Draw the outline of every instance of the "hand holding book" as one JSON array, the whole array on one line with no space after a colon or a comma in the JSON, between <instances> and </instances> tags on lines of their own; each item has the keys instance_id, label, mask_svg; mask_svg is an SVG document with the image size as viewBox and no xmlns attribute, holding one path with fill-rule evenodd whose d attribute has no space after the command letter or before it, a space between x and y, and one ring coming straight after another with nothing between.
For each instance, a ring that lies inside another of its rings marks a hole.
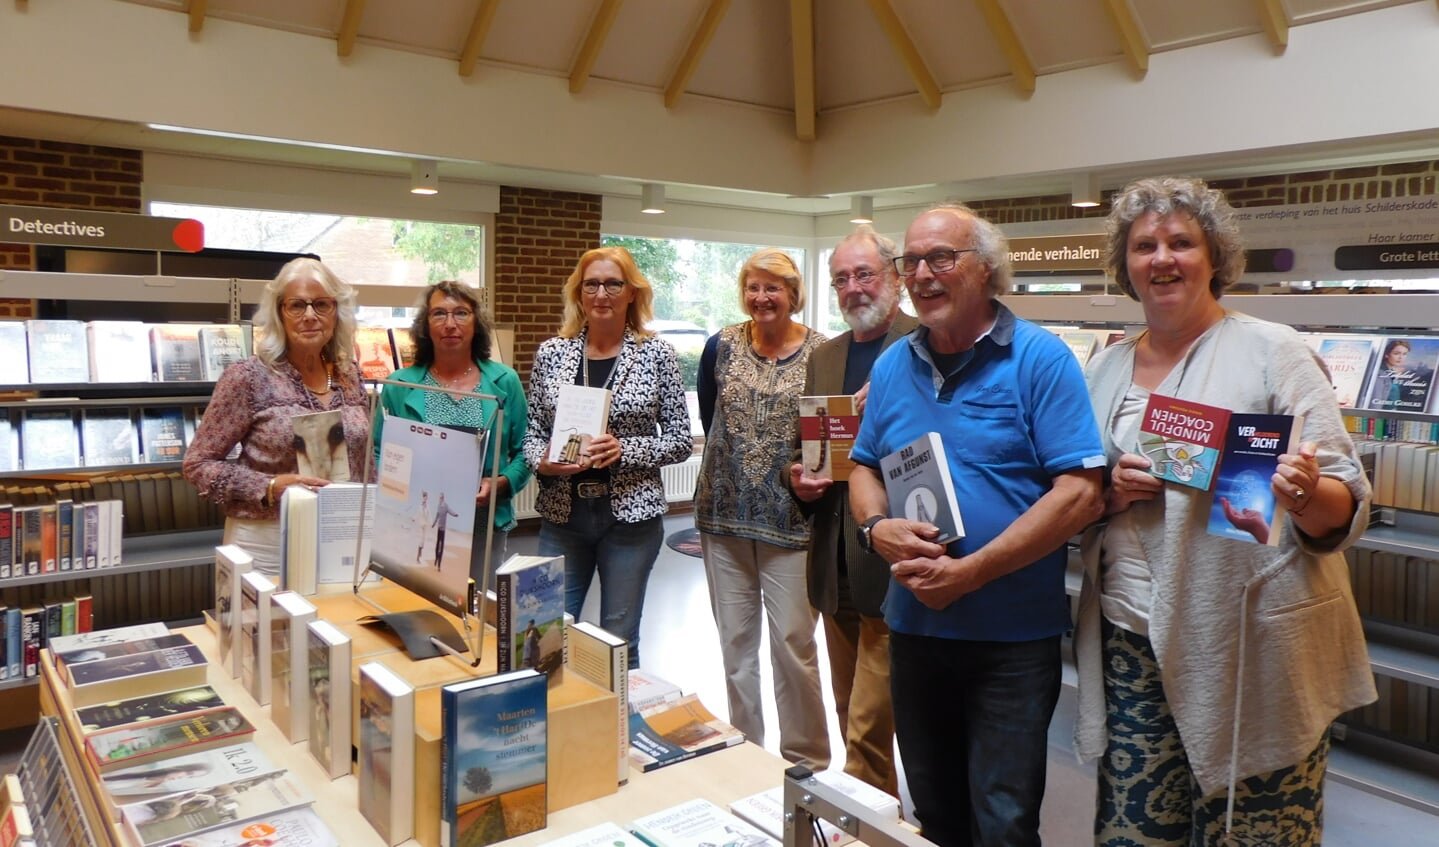
<instances>
[{"instance_id":1,"label":"hand holding book","mask_svg":"<svg viewBox=\"0 0 1439 847\"><path fill-rule=\"evenodd\" d=\"M1145 456L1131 453L1126 453L1121 455L1111 474L1111 482L1106 495L1106 515L1114 515L1127 509L1136 502L1151 500L1163 489L1163 481L1152 473L1152 461Z\"/></svg>"}]
</instances>

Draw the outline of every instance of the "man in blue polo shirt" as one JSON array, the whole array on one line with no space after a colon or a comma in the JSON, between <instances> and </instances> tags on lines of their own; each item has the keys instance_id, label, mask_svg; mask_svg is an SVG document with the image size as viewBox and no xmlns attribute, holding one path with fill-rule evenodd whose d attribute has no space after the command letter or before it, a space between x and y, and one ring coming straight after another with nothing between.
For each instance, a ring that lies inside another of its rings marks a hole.
<instances>
[{"instance_id":1,"label":"man in blue polo shirt","mask_svg":"<svg viewBox=\"0 0 1439 847\"><path fill-rule=\"evenodd\" d=\"M1064 585L1065 541L1102 514L1103 452L1081 369L1067 346L1051 333L1015 317L998 299L1010 286L1007 242L998 229L964 206L945 206L921 214L910 226L896 268L903 277L922 326L906 340L889 348L874 365L866 411L852 456L858 465L850 478L851 507L859 528L859 542L889 560L893 577L883 608L891 634L891 687L901 757L922 834L939 845L1039 845L1039 813L1045 782L1047 731L1061 685L1060 637L1071 626ZM967 535L945 547L935 543L936 526L889 516L879 460L930 431L940 433Z\"/></svg>"}]
</instances>

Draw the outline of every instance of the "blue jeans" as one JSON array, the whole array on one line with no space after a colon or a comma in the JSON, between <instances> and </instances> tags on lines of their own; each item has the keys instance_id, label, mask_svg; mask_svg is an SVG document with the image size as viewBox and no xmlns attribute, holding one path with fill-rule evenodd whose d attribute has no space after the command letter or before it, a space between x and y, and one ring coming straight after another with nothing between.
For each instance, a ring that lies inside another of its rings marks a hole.
<instances>
[{"instance_id":1,"label":"blue jeans","mask_svg":"<svg viewBox=\"0 0 1439 847\"><path fill-rule=\"evenodd\" d=\"M639 667L640 622L648 579L663 542L663 523L660 515L637 523L623 523L613 516L608 497L589 499L574 497L569 522L563 525L542 521L538 545L539 555L565 555L566 611L578 620L594 574L598 569L601 594L600 626L611 634L629 641L629 666Z\"/></svg>"},{"instance_id":2,"label":"blue jeans","mask_svg":"<svg viewBox=\"0 0 1439 847\"><path fill-rule=\"evenodd\" d=\"M1058 699L1061 682L1060 636L1025 642L987 642L963 641L891 632L891 686L900 754L923 837L945 847L1039 847L1040 807L1045 787L1049 723Z\"/></svg>"}]
</instances>

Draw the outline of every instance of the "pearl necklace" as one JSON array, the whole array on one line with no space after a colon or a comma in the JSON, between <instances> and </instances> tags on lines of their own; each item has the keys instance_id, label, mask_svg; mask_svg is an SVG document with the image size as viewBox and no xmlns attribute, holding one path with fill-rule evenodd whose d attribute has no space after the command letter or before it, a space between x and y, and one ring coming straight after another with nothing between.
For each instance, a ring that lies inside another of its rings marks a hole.
<instances>
[{"instance_id":1,"label":"pearl necklace","mask_svg":"<svg viewBox=\"0 0 1439 847\"><path fill-rule=\"evenodd\" d=\"M463 372L452 378L447 378L440 376L433 368L429 371L434 380L444 387L453 390L465 390L457 387L466 381L475 371L474 365L469 365Z\"/></svg>"},{"instance_id":2,"label":"pearl necklace","mask_svg":"<svg viewBox=\"0 0 1439 847\"><path fill-rule=\"evenodd\" d=\"M313 394L318 396L322 396L330 393L334 389L333 378L333 366L326 362L326 374L325 385L323 389L317 389L309 385L302 376L302 382L307 390Z\"/></svg>"}]
</instances>

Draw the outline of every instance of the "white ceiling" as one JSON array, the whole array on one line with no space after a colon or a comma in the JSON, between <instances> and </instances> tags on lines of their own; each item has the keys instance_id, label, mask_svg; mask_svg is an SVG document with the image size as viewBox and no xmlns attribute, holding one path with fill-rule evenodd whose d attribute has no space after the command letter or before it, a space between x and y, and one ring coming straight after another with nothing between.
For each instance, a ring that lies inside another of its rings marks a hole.
<instances>
[{"instance_id":1,"label":"white ceiling","mask_svg":"<svg viewBox=\"0 0 1439 847\"><path fill-rule=\"evenodd\" d=\"M665 118L685 119L694 103L717 104L772 116L770 132L789 134L795 163L809 162L829 145L850 144L852 135L885 133L885 122L856 120L856 114L932 114L965 92L990 91L1025 108L1041 100L1050 76L1083 69L1112 68L1123 85L1144 81L1149 60L1173 51L1240 39L1282 64L1289 40L1302 41L1306 24L1410 4L1400 0L786 0L88 0L89 7L140 6L162 11L147 18L148 39L132 49L185 62L197 53L228 56L235 24L328 42L344 73L372 73L373 63L396 52L447 62L465 85L482 89L498 76L519 73L565 92L578 107L618 87L663 104ZM0 99L0 131L102 144L381 173L406 173L412 155L433 155L442 160L442 178L637 196L641 173L603 176L409 147L358 152L295 144L161 132L135 121L53 114ZM1211 176L1324 162L1386 160L1432 153L1434 135L1419 133L1204 156L1187 156ZM864 185L879 204L910 204L934 196L989 197L1068 192L1069 167L945 182ZM669 183L671 199L788 211L831 211L848 206L848 198L819 199L767 192L724 172L707 179L703 167L682 180L648 177ZM581 116L562 141L541 127L533 145L622 146L630 141ZM467 38L483 29L475 64L465 62ZM697 38L707 17L718 21L707 44ZM73 14L76 35L94 22ZM11 13L23 20L28 3L17 0ZM528 116L506 114L494 120L523 123ZM257 67L271 62L271 55L251 55ZM843 185L818 192L860 193ZM796 102L813 102L813 112L795 110ZM30 0L29 7L51 6L57 0ZM295 91L314 97L300 79ZM376 123L401 118L375 113Z\"/></svg>"}]
</instances>

